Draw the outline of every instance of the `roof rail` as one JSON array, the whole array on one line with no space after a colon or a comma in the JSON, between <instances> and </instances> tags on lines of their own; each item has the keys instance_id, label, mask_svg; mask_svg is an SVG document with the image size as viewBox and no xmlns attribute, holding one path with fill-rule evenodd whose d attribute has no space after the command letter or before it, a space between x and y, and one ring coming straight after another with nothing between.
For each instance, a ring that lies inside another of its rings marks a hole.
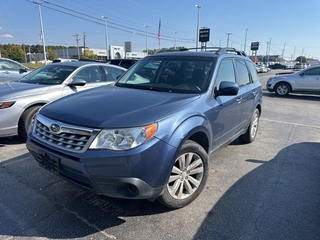
<instances>
[{"instance_id":1,"label":"roof rail","mask_svg":"<svg viewBox=\"0 0 320 240\"><path fill-rule=\"evenodd\" d=\"M216 52L216 54L223 54L230 53L234 53L238 55L244 56L248 56L244 53L244 51L237 50L234 48L230 48L212 47L204 47L200 48L183 48L175 50L173 49L162 49L156 52L156 53L173 52L186 51L195 50L199 50L208 52L208 51L212 52Z\"/></svg>"}]
</instances>

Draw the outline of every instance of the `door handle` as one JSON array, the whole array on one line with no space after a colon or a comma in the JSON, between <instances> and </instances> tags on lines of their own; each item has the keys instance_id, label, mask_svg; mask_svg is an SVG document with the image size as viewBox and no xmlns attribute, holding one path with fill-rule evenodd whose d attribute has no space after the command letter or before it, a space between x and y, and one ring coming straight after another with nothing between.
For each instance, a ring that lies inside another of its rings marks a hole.
<instances>
[{"instance_id":1,"label":"door handle","mask_svg":"<svg viewBox=\"0 0 320 240\"><path fill-rule=\"evenodd\" d=\"M242 97L238 98L235 100L239 103L241 103L242 99Z\"/></svg>"}]
</instances>

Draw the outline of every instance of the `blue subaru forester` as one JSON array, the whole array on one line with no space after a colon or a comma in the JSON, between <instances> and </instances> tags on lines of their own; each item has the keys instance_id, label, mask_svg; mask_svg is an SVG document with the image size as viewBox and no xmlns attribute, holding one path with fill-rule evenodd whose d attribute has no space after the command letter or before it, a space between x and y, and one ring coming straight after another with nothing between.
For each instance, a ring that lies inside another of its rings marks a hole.
<instances>
[{"instance_id":1,"label":"blue subaru forester","mask_svg":"<svg viewBox=\"0 0 320 240\"><path fill-rule=\"evenodd\" d=\"M41 166L65 179L102 195L120 198L158 200L167 207L180 208L189 204L200 194L206 184L210 156L217 150L239 137L245 143L253 142L257 134L261 112L262 96L262 88L253 63L243 52L230 48L219 48L208 51L193 51L189 50L158 53L141 59L132 67L112 86L105 86L71 95L48 104L40 109L33 122L28 133L27 148Z\"/></svg>"}]
</instances>

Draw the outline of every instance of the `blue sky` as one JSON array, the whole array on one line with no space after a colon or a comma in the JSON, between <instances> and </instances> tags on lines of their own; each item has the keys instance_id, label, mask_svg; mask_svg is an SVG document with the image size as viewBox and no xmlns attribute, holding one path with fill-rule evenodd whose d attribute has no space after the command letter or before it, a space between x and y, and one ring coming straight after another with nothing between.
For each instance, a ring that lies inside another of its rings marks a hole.
<instances>
[{"instance_id":1,"label":"blue sky","mask_svg":"<svg viewBox=\"0 0 320 240\"><path fill-rule=\"evenodd\" d=\"M258 55L266 54L267 43L271 38L270 54L284 55L287 60L302 55L320 59L320 0L306 0L302 1L276 0L261 1L253 0L226 0L222 1L212 0L113 0L33 0L42 4L41 9L45 40L46 45L53 45L76 46L75 34L79 34L81 46L83 43L83 36L85 32L85 45L91 48L105 49L106 42L104 21L100 16L108 16L108 45L124 46L124 42L132 41L132 51L143 51L146 47L146 31L148 32L147 45L149 49L159 49L159 42L157 37L159 26L159 21L161 17L161 34L160 47L173 47L176 39L176 46L195 47L198 11L195 5L202 6L199 10L199 27L210 27L210 40L206 46L226 46L229 32L229 47L244 48L245 41L248 53L251 42L260 42ZM41 44L40 35L40 21L38 5L26 0L8 0L0 2L0 44L14 43L19 44ZM247 41L244 40L247 31Z\"/></svg>"}]
</instances>

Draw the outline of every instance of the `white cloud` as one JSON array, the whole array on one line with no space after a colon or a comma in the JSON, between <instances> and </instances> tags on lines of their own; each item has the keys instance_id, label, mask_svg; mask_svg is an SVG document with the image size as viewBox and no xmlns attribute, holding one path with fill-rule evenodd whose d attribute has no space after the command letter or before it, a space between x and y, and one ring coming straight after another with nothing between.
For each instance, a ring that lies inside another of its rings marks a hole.
<instances>
[{"instance_id":1,"label":"white cloud","mask_svg":"<svg viewBox=\"0 0 320 240\"><path fill-rule=\"evenodd\" d=\"M0 31L2 29L1 25L0 27Z\"/></svg>"},{"instance_id":2,"label":"white cloud","mask_svg":"<svg viewBox=\"0 0 320 240\"><path fill-rule=\"evenodd\" d=\"M2 35L1 36L1 37L6 38L13 38L13 36L9 34L4 34Z\"/></svg>"}]
</instances>

